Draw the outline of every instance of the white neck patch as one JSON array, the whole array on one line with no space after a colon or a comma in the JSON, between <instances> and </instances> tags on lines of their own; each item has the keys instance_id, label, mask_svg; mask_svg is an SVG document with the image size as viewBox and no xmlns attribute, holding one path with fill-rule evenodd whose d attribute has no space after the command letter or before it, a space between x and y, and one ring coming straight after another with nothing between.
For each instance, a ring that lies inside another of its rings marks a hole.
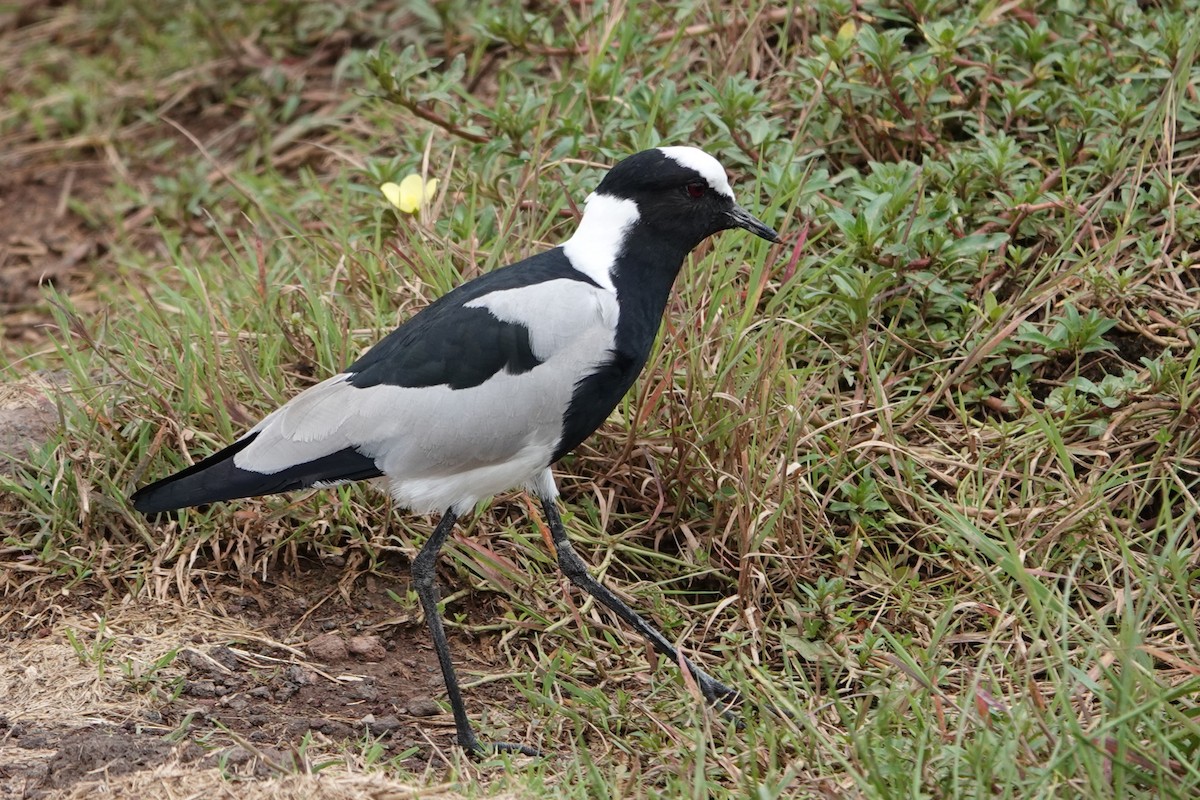
<instances>
[{"instance_id":1,"label":"white neck patch","mask_svg":"<svg viewBox=\"0 0 1200 800\"><path fill-rule=\"evenodd\" d=\"M562 246L565 254L575 268L609 291L615 291L612 274L616 259L620 253L628 230L639 218L638 208L634 201L603 194L592 193L585 201L585 211L576 231Z\"/></svg>"},{"instance_id":2,"label":"white neck patch","mask_svg":"<svg viewBox=\"0 0 1200 800\"><path fill-rule=\"evenodd\" d=\"M714 191L733 200L733 194L724 169L716 159L698 148L687 146L671 146L657 148L665 155L678 163L699 173Z\"/></svg>"}]
</instances>

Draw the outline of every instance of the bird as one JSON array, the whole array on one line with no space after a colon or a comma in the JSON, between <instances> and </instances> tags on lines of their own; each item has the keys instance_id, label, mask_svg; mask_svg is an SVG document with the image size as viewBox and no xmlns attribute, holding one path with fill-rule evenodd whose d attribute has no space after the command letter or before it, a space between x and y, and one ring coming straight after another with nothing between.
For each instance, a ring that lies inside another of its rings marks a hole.
<instances>
[{"instance_id":1,"label":"bird","mask_svg":"<svg viewBox=\"0 0 1200 800\"><path fill-rule=\"evenodd\" d=\"M475 757L501 751L540 755L539 749L523 744L481 742L468 717L441 617L435 575L438 556L459 518L493 495L521 488L538 498L562 573L577 587L598 599L674 664L686 666L708 703L736 703L739 694L698 667L637 612L593 576L572 545L558 509L558 490L550 467L600 427L646 365L674 283L688 255L707 237L737 227L772 242L780 242L778 233L736 202L724 168L716 158L695 146L656 147L629 155L611 168L588 197L575 232L562 244L462 283L411 316L342 371L300 392L225 448L179 472L138 489L130 498L134 508L148 517L191 506L367 480L382 484L398 505L414 513L442 515L411 564L411 578L426 618L454 718L458 745Z\"/></svg>"}]
</instances>

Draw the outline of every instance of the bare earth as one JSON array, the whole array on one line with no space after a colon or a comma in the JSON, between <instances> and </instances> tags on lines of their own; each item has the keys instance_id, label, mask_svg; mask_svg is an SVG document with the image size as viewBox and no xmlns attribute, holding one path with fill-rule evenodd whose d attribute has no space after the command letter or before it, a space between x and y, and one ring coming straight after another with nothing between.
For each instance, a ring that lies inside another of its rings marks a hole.
<instances>
[{"instance_id":1,"label":"bare earth","mask_svg":"<svg viewBox=\"0 0 1200 800\"><path fill-rule=\"evenodd\" d=\"M213 611L142 600L101 607L97 591L63 589L59 597L8 610L0 620L0 698L0 797L89 797L100 785L117 797L167 797L172 786L188 792L229 792L235 776L238 797L409 797L416 788L346 767L346 742L378 741L381 760L395 759L415 773L453 757L453 719L432 699L442 695L442 681L421 620L396 617L397 604L386 596L384 583L371 576L356 582L352 609L336 582L339 571L318 564L281 582L259 581L248 587L221 586L203 603ZM509 682L476 685L468 695L490 724L503 726L504 693L511 693ZM488 673L488 640L455 641L464 677ZM425 786L421 797L449 795ZM329 761L338 763L313 775L315 765Z\"/></svg>"}]
</instances>

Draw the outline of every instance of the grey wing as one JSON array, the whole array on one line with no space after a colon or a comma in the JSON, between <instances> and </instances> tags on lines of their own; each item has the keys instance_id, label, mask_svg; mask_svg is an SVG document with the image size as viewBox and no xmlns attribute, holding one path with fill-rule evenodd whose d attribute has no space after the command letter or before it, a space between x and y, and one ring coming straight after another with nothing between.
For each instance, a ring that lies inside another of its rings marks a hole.
<instances>
[{"instance_id":1,"label":"grey wing","mask_svg":"<svg viewBox=\"0 0 1200 800\"><path fill-rule=\"evenodd\" d=\"M616 298L609 292L582 281L559 279L490 293L469 302L467 307L485 310L500 321L523 328L538 363L530 369L512 370L502 368L476 385L455 389L449 381L435 385L411 386L382 382L356 387L353 372L340 373L301 393L250 430L254 440L234 456L238 468L270 474L350 448L374 460L384 474L395 480L419 477L445 477L460 470L500 463L533 446L552 449L561 431L561 419L576 383L611 350L617 315Z\"/></svg>"}]
</instances>

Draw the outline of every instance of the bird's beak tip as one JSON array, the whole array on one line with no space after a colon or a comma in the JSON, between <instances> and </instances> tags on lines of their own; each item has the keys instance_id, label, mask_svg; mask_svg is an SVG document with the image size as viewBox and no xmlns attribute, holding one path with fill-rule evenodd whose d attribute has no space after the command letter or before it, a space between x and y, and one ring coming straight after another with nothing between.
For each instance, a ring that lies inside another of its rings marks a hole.
<instances>
[{"instance_id":1,"label":"bird's beak tip","mask_svg":"<svg viewBox=\"0 0 1200 800\"><path fill-rule=\"evenodd\" d=\"M751 214L739 205L735 205L733 209L729 214L734 226L742 228L770 242L778 243L782 241L775 230Z\"/></svg>"}]
</instances>

